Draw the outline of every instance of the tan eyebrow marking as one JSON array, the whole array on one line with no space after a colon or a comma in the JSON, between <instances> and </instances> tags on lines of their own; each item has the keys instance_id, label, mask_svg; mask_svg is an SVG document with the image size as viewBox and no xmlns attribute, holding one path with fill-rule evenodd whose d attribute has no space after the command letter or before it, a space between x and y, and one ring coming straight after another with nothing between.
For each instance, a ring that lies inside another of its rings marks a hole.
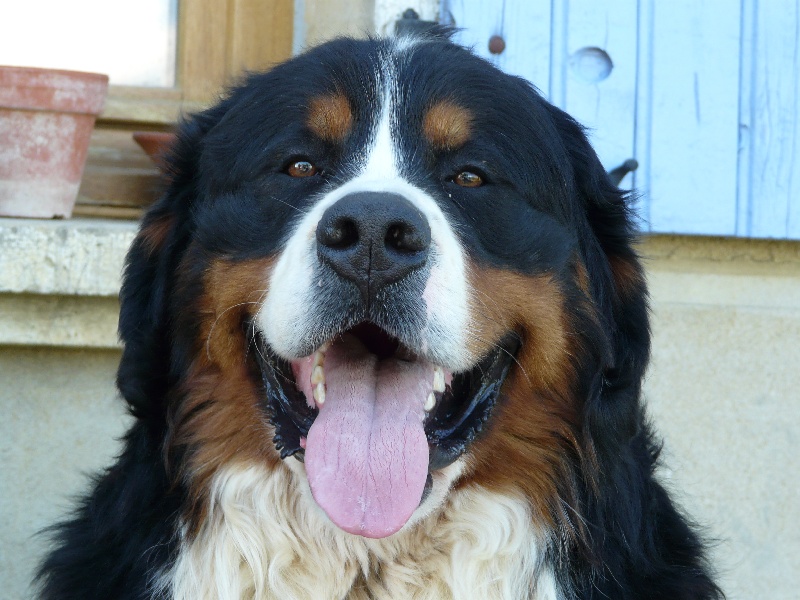
<instances>
[{"instance_id":1,"label":"tan eyebrow marking","mask_svg":"<svg viewBox=\"0 0 800 600\"><path fill-rule=\"evenodd\" d=\"M344 140L351 130L353 122L353 116L349 101L344 94L337 92L316 97L310 101L307 124L313 133L325 141L334 142L340 142Z\"/></svg>"},{"instance_id":2,"label":"tan eyebrow marking","mask_svg":"<svg viewBox=\"0 0 800 600\"><path fill-rule=\"evenodd\" d=\"M438 149L451 150L461 146L470 138L473 118L471 111L448 100L442 100L433 105L426 113L423 122L423 133L432 146Z\"/></svg>"}]
</instances>

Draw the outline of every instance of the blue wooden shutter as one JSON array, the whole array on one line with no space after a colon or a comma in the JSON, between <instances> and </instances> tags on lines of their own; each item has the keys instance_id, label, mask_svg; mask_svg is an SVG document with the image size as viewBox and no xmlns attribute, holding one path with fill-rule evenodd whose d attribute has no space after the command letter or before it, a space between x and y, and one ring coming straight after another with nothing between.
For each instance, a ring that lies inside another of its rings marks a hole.
<instances>
[{"instance_id":1,"label":"blue wooden shutter","mask_svg":"<svg viewBox=\"0 0 800 600\"><path fill-rule=\"evenodd\" d=\"M645 229L654 232L789 238L800 239L800 15L796 0L704 0L673 0L665 3L652 0L445 0L443 17L463 29L456 38L507 71L527 78L551 100L589 128L590 138L608 170L634 156L641 168L623 181L623 186L634 186L641 195L638 208ZM500 34L507 47L499 56L488 53L488 39ZM614 65L610 72L602 67L607 56Z\"/></svg>"}]
</instances>

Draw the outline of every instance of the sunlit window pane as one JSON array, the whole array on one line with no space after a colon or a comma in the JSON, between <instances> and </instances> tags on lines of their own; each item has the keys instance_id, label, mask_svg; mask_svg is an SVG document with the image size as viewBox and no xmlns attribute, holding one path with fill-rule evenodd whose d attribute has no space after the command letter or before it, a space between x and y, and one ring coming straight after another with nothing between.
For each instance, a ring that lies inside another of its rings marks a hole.
<instances>
[{"instance_id":1,"label":"sunlit window pane","mask_svg":"<svg viewBox=\"0 0 800 600\"><path fill-rule=\"evenodd\" d=\"M177 0L33 0L13 1L0 1L0 64L67 69L109 74L111 84L124 85L170 87L175 86Z\"/></svg>"}]
</instances>

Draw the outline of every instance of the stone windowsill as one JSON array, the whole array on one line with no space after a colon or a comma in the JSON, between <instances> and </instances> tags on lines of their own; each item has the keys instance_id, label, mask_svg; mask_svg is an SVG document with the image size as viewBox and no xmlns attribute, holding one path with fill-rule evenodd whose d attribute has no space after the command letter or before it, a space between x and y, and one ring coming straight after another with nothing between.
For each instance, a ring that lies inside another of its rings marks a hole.
<instances>
[{"instance_id":1,"label":"stone windowsill","mask_svg":"<svg viewBox=\"0 0 800 600\"><path fill-rule=\"evenodd\" d=\"M118 296L121 272L127 250L135 234L138 224L134 222L91 219L45 220L22 219L0 219L0 293L18 293L87 296Z\"/></svg>"},{"instance_id":2,"label":"stone windowsill","mask_svg":"<svg viewBox=\"0 0 800 600\"><path fill-rule=\"evenodd\" d=\"M125 255L139 225L134 222L86 219L54 220L0 219L0 345L22 345L109 349L120 348L116 333L118 311L118 296Z\"/></svg>"}]
</instances>

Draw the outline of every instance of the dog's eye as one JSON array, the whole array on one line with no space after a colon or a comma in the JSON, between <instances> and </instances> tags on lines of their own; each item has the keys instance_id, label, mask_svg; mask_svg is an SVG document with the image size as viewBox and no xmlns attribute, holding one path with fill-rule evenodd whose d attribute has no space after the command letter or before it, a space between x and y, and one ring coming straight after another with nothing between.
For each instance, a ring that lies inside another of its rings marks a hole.
<instances>
[{"instance_id":1,"label":"dog's eye","mask_svg":"<svg viewBox=\"0 0 800 600\"><path fill-rule=\"evenodd\" d=\"M481 176L473 172L464 170L458 173L453 180L456 184L462 187L474 188L483 185L484 182Z\"/></svg>"},{"instance_id":2,"label":"dog's eye","mask_svg":"<svg viewBox=\"0 0 800 600\"><path fill-rule=\"evenodd\" d=\"M287 167L286 171L290 176L298 178L313 176L317 173L317 169L311 162L304 160L299 160L292 163Z\"/></svg>"}]
</instances>

